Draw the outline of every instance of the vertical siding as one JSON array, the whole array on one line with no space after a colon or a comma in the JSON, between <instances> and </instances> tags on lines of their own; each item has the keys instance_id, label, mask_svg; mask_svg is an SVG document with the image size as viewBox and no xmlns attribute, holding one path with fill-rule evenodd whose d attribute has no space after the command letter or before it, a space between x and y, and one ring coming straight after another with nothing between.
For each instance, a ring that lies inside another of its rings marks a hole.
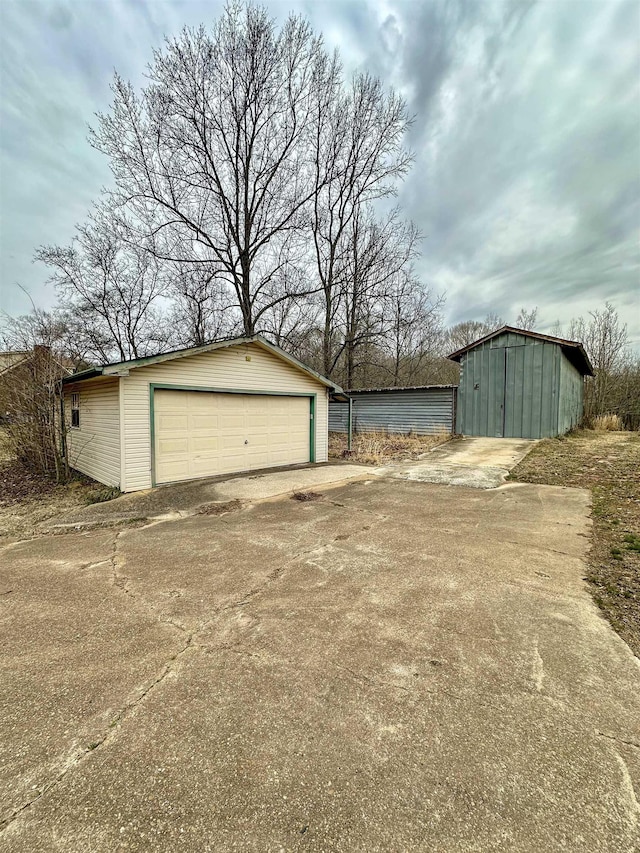
<instances>
[{"instance_id":1,"label":"vertical siding","mask_svg":"<svg viewBox=\"0 0 640 853\"><path fill-rule=\"evenodd\" d=\"M382 391L358 392L353 394L353 432L382 431L392 433L426 435L453 431L454 402L456 389L452 387L435 387L431 388L408 389L400 391ZM329 430L337 432L347 432L348 404L332 402L329 407Z\"/></svg>"},{"instance_id":2,"label":"vertical siding","mask_svg":"<svg viewBox=\"0 0 640 853\"><path fill-rule=\"evenodd\" d=\"M505 374L505 348L491 347L491 341L487 341L465 354L462 359L460 382L458 394L456 431L465 435L499 437L503 435Z\"/></svg>"},{"instance_id":3,"label":"vertical siding","mask_svg":"<svg viewBox=\"0 0 640 853\"><path fill-rule=\"evenodd\" d=\"M125 484L126 491L150 488L152 484L149 384L165 384L203 388L216 388L240 391L281 392L316 394L315 437L316 462L326 462L328 458L327 436L328 432L328 393L324 385L256 344L252 343L223 348L209 352L132 369L129 376L123 378Z\"/></svg>"},{"instance_id":4,"label":"vertical siding","mask_svg":"<svg viewBox=\"0 0 640 853\"><path fill-rule=\"evenodd\" d=\"M67 430L67 456L71 467L106 485L120 487L120 451L119 378L102 378L73 385L65 386L64 399ZM80 414L80 428L70 428L72 393L79 392Z\"/></svg>"},{"instance_id":5,"label":"vertical siding","mask_svg":"<svg viewBox=\"0 0 640 853\"><path fill-rule=\"evenodd\" d=\"M584 378L569 360L562 353L560 364L560 393L558 417L558 433L563 434L579 424L582 419L583 411Z\"/></svg>"},{"instance_id":6,"label":"vertical siding","mask_svg":"<svg viewBox=\"0 0 640 853\"><path fill-rule=\"evenodd\" d=\"M505 429L504 437L540 438L556 435L559 389L561 350L557 345L533 339L526 339L532 343L506 349Z\"/></svg>"},{"instance_id":7,"label":"vertical siding","mask_svg":"<svg viewBox=\"0 0 640 853\"><path fill-rule=\"evenodd\" d=\"M458 432L469 435L539 438L557 435L559 427L559 411L565 388L571 380L563 380L562 364L567 361L557 344L512 333L505 333L470 350L462 357L456 428ZM575 413L576 401L563 404Z\"/></svg>"}]
</instances>

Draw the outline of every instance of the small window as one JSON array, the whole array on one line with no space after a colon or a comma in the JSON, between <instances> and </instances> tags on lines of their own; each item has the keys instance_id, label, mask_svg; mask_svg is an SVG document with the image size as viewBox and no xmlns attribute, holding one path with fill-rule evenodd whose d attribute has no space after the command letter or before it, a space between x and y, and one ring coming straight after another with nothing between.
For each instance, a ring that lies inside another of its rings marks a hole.
<instances>
[{"instance_id":1,"label":"small window","mask_svg":"<svg viewBox=\"0 0 640 853\"><path fill-rule=\"evenodd\" d=\"M71 428L79 428L80 424L79 394L80 393L72 393L71 406Z\"/></svg>"}]
</instances>

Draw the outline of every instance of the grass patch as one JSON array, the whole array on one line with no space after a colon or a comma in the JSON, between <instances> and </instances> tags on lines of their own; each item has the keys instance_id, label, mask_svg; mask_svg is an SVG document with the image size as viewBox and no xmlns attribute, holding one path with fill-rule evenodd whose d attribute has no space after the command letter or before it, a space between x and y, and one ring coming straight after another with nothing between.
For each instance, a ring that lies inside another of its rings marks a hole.
<instances>
[{"instance_id":1,"label":"grass patch","mask_svg":"<svg viewBox=\"0 0 640 853\"><path fill-rule=\"evenodd\" d=\"M198 509L196 514L200 515L219 516L227 513L236 511L242 509L242 502L237 499L225 502L216 502L207 504L202 506Z\"/></svg>"},{"instance_id":2,"label":"grass patch","mask_svg":"<svg viewBox=\"0 0 640 853\"><path fill-rule=\"evenodd\" d=\"M58 484L43 475L26 469L12 459L0 459L0 543L4 544L8 541L30 538L36 534L41 524L59 515L79 508L95 501L88 499L90 495L97 492L112 491L87 477L74 473L72 479L65 483Z\"/></svg>"},{"instance_id":3,"label":"grass patch","mask_svg":"<svg viewBox=\"0 0 640 853\"><path fill-rule=\"evenodd\" d=\"M640 656L640 433L618 432L610 428L601 431L581 430L559 439L548 439L539 443L511 474L510 479L517 481L586 488L591 491L593 531L587 578L594 600L612 626L627 642L636 655Z\"/></svg>"},{"instance_id":4,"label":"grass patch","mask_svg":"<svg viewBox=\"0 0 640 853\"><path fill-rule=\"evenodd\" d=\"M351 454L347 453L347 438L346 434L331 432L329 436L329 457L334 459L347 457L352 460L366 464L381 465L396 461L414 460L419 458L436 446L443 443L451 438L450 434L444 432L433 435L424 436L411 434L407 435L379 432L360 433L353 436Z\"/></svg>"},{"instance_id":5,"label":"grass patch","mask_svg":"<svg viewBox=\"0 0 640 853\"><path fill-rule=\"evenodd\" d=\"M110 501L120 496L121 494L120 490L115 487L104 487L106 488L95 489L87 493L85 497L85 503L88 505Z\"/></svg>"}]
</instances>

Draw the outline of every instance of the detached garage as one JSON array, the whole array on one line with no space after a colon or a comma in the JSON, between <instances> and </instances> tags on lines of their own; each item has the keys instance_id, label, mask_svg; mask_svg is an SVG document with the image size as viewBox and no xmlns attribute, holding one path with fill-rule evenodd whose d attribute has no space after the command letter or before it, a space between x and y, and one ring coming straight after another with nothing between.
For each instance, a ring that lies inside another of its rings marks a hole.
<instances>
[{"instance_id":1,"label":"detached garage","mask_svg":"<svg viewBox=\"0 0 640 853\"><path fill-rule=\"evenodd\" d=\"M583 414L584 376L593 376L593 369L581 343L505 326L448 356L461 364L461 372L457 400L456 431L462 435L537 439L562 434L579 424Z\"/></svg>"},{"instance_id":2,"label":"detached garage","mask_svg":"<svg viewBox=\"0 0 640 853\"><path fill-rule=\"evenodd\" d=\"M128 492L167 483L273 467L328 461L328 394L342 392L339 388L259 336L226 340L151 357L105 365L63 379L63 409L67 427L66 452L71 467L101 482Z\"/></svg>"}]
</instances>

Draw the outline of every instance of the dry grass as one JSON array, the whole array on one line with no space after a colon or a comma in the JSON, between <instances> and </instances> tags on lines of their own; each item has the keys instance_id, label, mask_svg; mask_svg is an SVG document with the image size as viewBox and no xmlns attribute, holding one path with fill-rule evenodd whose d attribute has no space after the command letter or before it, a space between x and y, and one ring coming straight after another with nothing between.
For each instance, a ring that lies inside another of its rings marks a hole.
<instances>
[{"instance_id":1,"label":"dry grass","mask_svg":"<svg viewBox=\"0 0 640 853\"><path fill-rule=\"evenodd\" d=\"M4 427L0 427L0 465L5 462L11 460L11 455L9 446L9 442L6 430Z\"/></svg>"},{"instance_id":2,"label":"dry grass","mask_svg":"<svg viewBox=\"0 0 640 853\"><path fill-rule=\"evenodd\" d=\"M640 658L640 433L583 430L569 436L540 442L511 474L511 480L588 488L592 493L593 536L587 578L594 600L613 627Z\"/></svg>"},{"instance_id":3,"label":"dry grass","mask_svg":"<svg viewBox=\"0 0 640 853\"><path fill-rule=\"evenodd\" d=\"M593 426L595 431L614 431L618 432L623 430L623 425L619 416L615 414L604 414L606 415L601 415L595 418Z\"/></svg>"},{"instance_id":4,"label":"dry grass","mask_svg":"<svg viewBox=\"0 0 640 853\"><path fill-rule=\"evenodd\" d=\"M378 432L372 432L353 435L352 452L349 458L355 461L367 464L382 465L390 462L416 459L428 452L434 447L445 442L451 438L450 434L444 432L428 436L406 435ZM340 433L329 433L329 458L341 458L346 455L347 445L347 435Z\"/></svg>"},{"instance_id":5,"label":"dry grass","mask_svg":"<svg viewBox=\"0 0 640 853\"><path fill-rule=\"evenodd\" d=\"M115 489L110 489L83 476L78 476L66 484L58 484L39 473L25 470L19 463L6 458L0 460L0 544L15 540L31 538L37 533L40 524L68 511L93 503L111 499L120 493Z\"/></svg>"}]
</instances>

